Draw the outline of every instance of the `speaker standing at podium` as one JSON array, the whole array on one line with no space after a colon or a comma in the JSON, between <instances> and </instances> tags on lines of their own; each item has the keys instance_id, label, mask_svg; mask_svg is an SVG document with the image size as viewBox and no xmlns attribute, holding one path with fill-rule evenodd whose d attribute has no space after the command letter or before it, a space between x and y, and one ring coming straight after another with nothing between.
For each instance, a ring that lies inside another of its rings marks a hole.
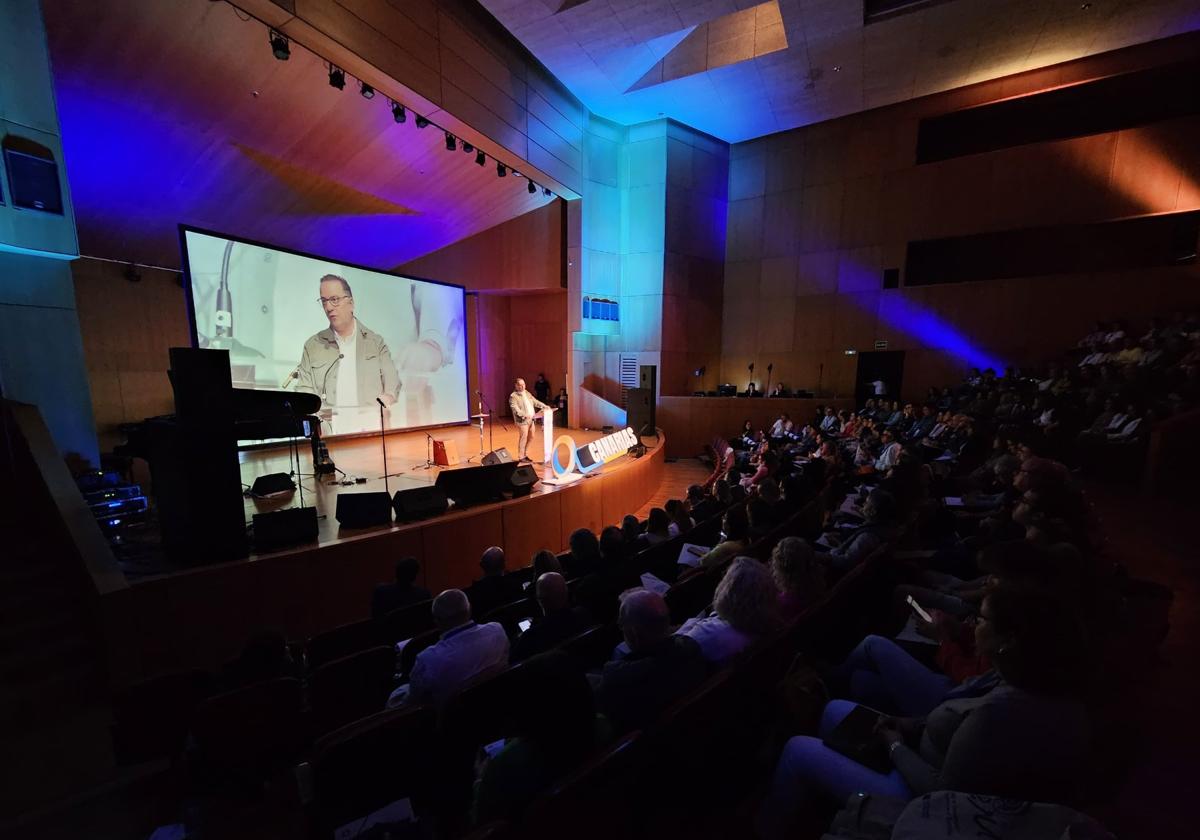
<instances>
[{"instance_id":1,"label":"speaker standing at podium","mask_svg":"<svg viewBox=\"0 0 1200 840\"><path fill-rule=\"evenodd\" d=\"M530 461L527 451L533 427L534 418L539 411L552 408L535 398L526 388L525 380L517 378L514 384L515 390L510 394L509 405L511 414L518 427L519 437L519 461Z\"/></svg>"}]
</instances>

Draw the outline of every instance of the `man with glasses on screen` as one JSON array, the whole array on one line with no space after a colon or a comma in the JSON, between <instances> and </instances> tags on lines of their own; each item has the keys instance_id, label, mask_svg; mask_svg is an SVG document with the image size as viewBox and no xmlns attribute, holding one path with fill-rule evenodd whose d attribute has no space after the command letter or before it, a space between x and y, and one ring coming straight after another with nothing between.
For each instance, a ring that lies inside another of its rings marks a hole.
<instances>
[{"instance_id":1,"label":"man with glasses on screen","mask_svg":"<svg viewBox=\"0 0 1200 840\"><path fill-rule=\"evenodd\" d=\"M389 407L396 402L400 388L399 374L383 337L367 328L354 316L354 300L349 283L339 275L327 274L320 279L320 302L330 326L315 334L305 342L298 371L299 379L297 389L321 395L324 407L371 405L378 397Z\"/></svg>"}]
</instances>

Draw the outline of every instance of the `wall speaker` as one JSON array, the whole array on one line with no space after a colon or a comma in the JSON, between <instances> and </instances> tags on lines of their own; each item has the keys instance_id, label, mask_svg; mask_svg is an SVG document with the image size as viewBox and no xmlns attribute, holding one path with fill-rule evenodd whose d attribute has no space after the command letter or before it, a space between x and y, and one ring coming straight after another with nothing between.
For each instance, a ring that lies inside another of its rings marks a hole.
<instances>
[{"instance_id":1,"label":"wall speaker","mask_svg":"<svg viewBox=\"0 0 1200 840\"><path fill-rule=\"evenodd\" d=\"M513 457L504 446L486 454L483 458L481 463L484 465L494 465L504 463L509 463L514 461Z\"/></svg>"},{"instance_id":2,"label":"wall speaker","mask_svg":"<svg viewBox=\"0 0 1200 840\"><path fill-rule=\"evenodd\" d=\"M657 367L654 365L640 365L639 370L639 388L650 390L652 397L657 396Z\"/></svg>"},{"instance_id":3,"label":"wall speaker","mask_svg":"<svg viewBox=\"0 0 1200 840\"><path fill-rule=\"evenodd\" d=\"M253 515L253 537L256 550L260 553L300 543L316 541L318 534L318 521L316 508L311 507L300 507Z\"/></svg>"},{"instance_id":4,"label":"wall speaker","mask_svg":"<svg viewBox=\"0 0 1200 840\"><path fill-rule=\"evenodd\" d=\"M885 268L882 273L882 289L895 289L899 288L900 278L900 270L897 268Z\"/></svg>"},{"instance_id":5,"label":"wall speaker","mask_svg":"<svg viewBox=\"0 0 1200 840\"><path fill-rule=\"evenodd\" d=\"M393 506L397 521L409 521L433 517L445 512L448 507L448 499L446 493L441 489L435 486L425 486L395 492L393 499Z\"/></svg>"},{"instance_id":6,"label":"wall speaker","mask_svg":"<svg viewBox=\"0 0 1200 840\"><path fill-rule=\"evenodd\" d=\"M643 388L628 389L626 401L627 423L639 437L643 435L655 435L656 419L654 391Z\"/></svg>"},{"instance_id":7,"label":"wall speaker","mask_svg":"<svg viewBox=\"0 0 1200 840\"><path fill-rule=\"evenodd\" d=\"M390 524L392 520L392 499L385 491L338 494L337 499L336 518L340 525L347 528L363 528Z\"/></svg>"},{"instance_id":8,"label":"wall speaker","mask_svg":"<svg viewBox=\"0 0 1200 840\"><path fill-rule=\"evenodd\" d=\"M3 140L5 162L8 173L13 206L61 215L64 211L62 195L57 163L51 150L27 138L10 135Z\"/></svg>"},{"instance_id":9,"label":"wall speaker","mask_svg":"<svg viewBox=\"0 0 1200 840\"><path fill-rule=\"evenodd\" d=\"M529 495L533 488L540 480L536 470L530 465L519 465L510 478L514 498Z\"/></svg>"}]
</instances>

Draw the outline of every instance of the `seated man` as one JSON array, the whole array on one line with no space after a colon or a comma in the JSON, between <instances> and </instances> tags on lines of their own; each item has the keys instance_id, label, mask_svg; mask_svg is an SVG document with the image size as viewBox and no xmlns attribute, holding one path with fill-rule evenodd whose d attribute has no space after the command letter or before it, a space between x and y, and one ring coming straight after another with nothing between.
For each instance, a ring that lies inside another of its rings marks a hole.
<instances>
[{"instance_id":1,"label":"seated man","mask_svg":"<svg viewBox=\"0 0 1200 840\"><path fill-rule=\"evenodd\" d=\"M707 665L698 644L689 637L670 635L669 611L663 597L657 593L639 589L627 593L620 604L619 623L630 654L620 659L608 662L594 682L598 710L607 717L618 731L627 731L648 725L673 702L702 683L707 675Z\"/></svg>"},{"instance_id":2,"label":"seated man","mask_svg":"<svg viewBox=\"0 0 1200 840\"><path fill-rule=\"evenodd\" d=\"M588 615L582 608L571 608L565 578L557 572L547 572L538 578L535 585L537 601L543 613L543 617L522 634L514 644L510 660L515 663L549 650L558 644L582 632L591 625Z\"/></svg>"},{"instance_id":3,"label":"seated man","mask_svg":"<svg viewBox=\"0 0 1200 840\"><path fill-rule=\"evenodd\" d=\"M719 509L719 503L710 495L706 495L703 488L695 483L687 488L687 501L690 507L693 520L698 523L702 522L716 513Z\"/></svg>"},{"instance_id":4,"label":"seated man","mask_svg":"<svg viewBox=\"0 0 1200 840\"><path fill-rule=\"evenodd\" d=\"M443 592L433 601L432 611L436 627L441 631L440 640L417 655L408 686L396 690L388 700L389 708L403 703L414 704L428 703L440 707L478 676L502 671L508 665L509 641L503 628L499 623L477 624L472 619L470 603L462 590L451 589Z\"/></svg>"},{"instance_id":5,"label":"seated man","mask_svg":"<svg viewBox=\"0 0 1200 840\"><path fill-rule=\"evenodd\" d=\"M473 582L465 591L470 603L473 614L482 618L494 609L522 598L524 593L519 580L505 573L505 555L503 549L496 545L487 549L481 557L480 564L484 576Z\"/></svg>"},{"instance_id":6,"label":"seated man","mask_svg":"<svg viewBox=\"0 0 1200 840\"><path fill-rule=\"evenodd\" d=\"M395 563L394 583L379 584L373 592L371 604L371 618L380 618L397 609L430 600L431 596L429 591L414 584L421 567L415 557L405 557Z\"/></svg>"}]
</instances>

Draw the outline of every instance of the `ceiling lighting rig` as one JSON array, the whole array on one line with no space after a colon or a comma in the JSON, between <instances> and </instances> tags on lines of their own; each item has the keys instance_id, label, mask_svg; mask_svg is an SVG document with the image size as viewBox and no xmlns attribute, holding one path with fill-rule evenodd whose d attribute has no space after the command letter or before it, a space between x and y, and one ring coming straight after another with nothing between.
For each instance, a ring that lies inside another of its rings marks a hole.
<instances>
[{"instance_id":1,"label":"ceiling lighting rig","mask_svg":"<svg viewBox=\"0 0 1200 840\"><path fill-rule=\"evenodd\" d=\"M443 132L446 151L453 152L460 148L466 155L465 160L473 160L480 167L485 166L489 157L482 149L436 124L426 116L414 113L414 121L417 129L424 129L432 125ZM531 179L493 157L495 162L497 178L505 178L510 172L516 178L525 178L527 193L535 196L540 189L544 197L551 198L556 194L548 187L540 186ZM269 41L273 56L280 61L289 60L291 52L291 43L288 37L272 27L267 27ZM329 85L340 91L345 88L347 74L343 69L332 63L326 63ZM403 104L387 97L388 104L395 124L405 124L408 118L408 111ZM365 99L370 100L376 97L376 89L366 81L359 80L359 93Z\"/></svg>"}]
</instances>

